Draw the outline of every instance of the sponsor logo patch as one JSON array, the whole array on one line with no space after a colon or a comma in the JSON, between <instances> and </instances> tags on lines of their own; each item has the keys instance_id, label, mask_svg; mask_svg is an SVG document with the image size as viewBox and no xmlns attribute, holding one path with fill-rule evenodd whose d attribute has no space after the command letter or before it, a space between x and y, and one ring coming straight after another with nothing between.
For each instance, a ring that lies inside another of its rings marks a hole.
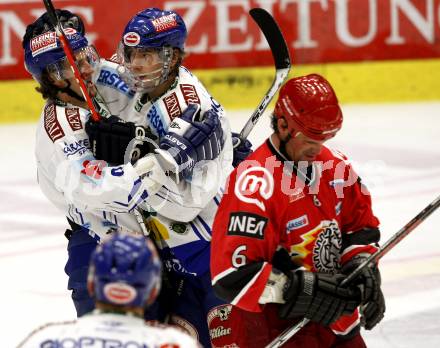
<instances>
[{"instance_id":1,"label":"sponsor logo patch","mask_svg":"<svg viewBox=\"0 0 440 348\"><path fill-rule=\"evenodd\" d=\"M292 203L305 197L305 195L302 189L298 188L299 189L295 189L293 193L289 195L289 203Z\"/></svg>"},{"instance_id":2,"label":"sponsor logo patch","mask_svg":"<svg viewBox=\"0 0 440 348\"><path fill-rule=\"evenodd\" d=\"M30 43L30 47L33 58L34 57L40 54L57 47L57 37L55 32L47 32L31 39Z\"/></svg>"},{"instance_id":3,"label":"sponsor logo patch","mask_svg":"<svg viewBox=\"0 0 440 348\"><path fill-rule=\"evenodd\" d=\"M309 224L308 217L306 214L294 219L289 221L286 226L287 232L288 233L293 232L291 231L296 230L308 225Z\"/></svg>"},{"instance_id":4,"label":"sponsor logo patch","mask_svg":"<svg viewBox=\"0 0 440 348\"><path fill-rule=\"evenodd\" d=\"M193 103L191 104L199 104L200 106L200 100L196 91L195 86L194 86L190 84L181 84L180 87L182 93L185 101L186 101L187 104Z\"/></svg>"},{"instance_id":5,"label":"sponsor logo patch","mask_svg":"<svg viewBox=\"0 0 440 348\"><path fill-rule=\"evenodd\" d=\"M80 116L79 108L66 108L65 111L66 118L72 130L75 131L79 130L83 128Z\"/></svg>"},{"instance_id":6,"label":"sponsor logo patch","mask_svg":"<svg viewBox=\"0 0 440 348\"><path fill-rule=\"evenodd\" d=\"M69 35L70 36L75 34L78 32L73 28L63 28L63 31L65 35Z\"/></svg>"},{"instance_id":7,"label":"sponsor logo patch","mask_svg":"<svg viewBox=\"0 0 440 348\"><path fill-rule=\"evenodd\" d=\"M57 120L56 108L55 104L49 104L45 106L44 115L44 127L45 129L47 134L53 143L54 142L63 137L64 137L65 134L59 123L58 118Z\"/></svg>"},{"instance_id":8,"label":"sponsor logo patch","mask_svg":"<svg viewBox=\"0 0 440 348\"><path fill-rule=\"evenodd\" d=\"M122 304L127 304L134 300L136 296L136 289L131 286L127 284L123 283L109 283L104 286L103 290L104 294L109 301L114 303L124 305Z\"/></svg>"},{"instance_id":9,"label":"sponsor logo patch","mask_svg":"<svg viewBox=\"0 0 440 348\"><path fill-rule=\"evenodd\" d=\"M232 332L232 328L228 327L228 322L227 322L231 315L232 309L232 305L228 304L229 305L221 305L214 308L209 311L207 320L211 339L214 340L226 336L230 335ZM223 344L220 344L220 342L216 342L223 347ZM217 344L213 345L217 347Z\"/></svg>"},{"instance_id":10,"label":"sponsor logo patch","mask_svg":"<svg viewBox=\"0 0 440 348\"><path fill-rule=\"evenodd\" d=\"M212 320L216 318L220 318L221 321L224 321L228 319L231 313L232 309L232 305L221 305L216 307L209 311L207 321L208 321L208 325L210 325Z\"/></svg>"},{"instance_id":11,"label":"sponsor logo patch","mask_svg":"<svg viewBox=\"0 0 440 348\"><path fill-rule=\"evenodd\" d=\"M176 117L180 116L182 112L181 111L179 103L177 97L176 93L172 93L172 94L164 98L162 98L171 121Z\"/></svg>"},{"instance_id":12,"label":"sponsor logo patch","mask_svg":"<svg viewBox=\"0 0 440 348\"><path fill-rule=\"evenodd\" d=\"M140 40L140 36L138 33L134 32L128 32L128 33L124 35L123 40L124 44L128 46L135 46L139 44Z\"/></svg>"},{"instance_id":13,"label":"sponsor logo patch","mask_svg":"<svg viewBox=\"0 0 440 348\"><path fill-rule=\"evenodd\" d=\"M345 181L344 179L336 179L328 182L331 187L335 187L339 185L344 185Z\"/></svg>"},{"instance_id":14,"label":"sponsor logo patch","mask_svg":"<svg viewBox=\"0 0 440 348\"><path fill-rule=\"evenodd\" d=\"M85 168L80 173L84 174L89 177L95 179L100 179L102 176L102 170L107 166L107 162L102 160L97 160L89 161L91 160L87 160L82 163L82 166Z\"/></svg>"},{"instance_id":15,"label":"sponsor logo patch","mask_svg":"<svg viewBox=\"0 0 440 348\"><path fill-rule=\"evenodd\" d=\"M254 238L259 239L264 239L264 233L267 223L268 219L262 216L256 214L240 212L232 213L230 215L227 234L230 235L237 235L241 236Z\"/></svg>"},{"instance_id":16,"label":"sponsor logo patch","mask_svg":"<svg viewBox=\"0 0 440 348\"><path fill-rule=\"evenodd\" d=\"M129 89L126 83L121 79L117 73L113 70L102 69L99 76L97 80L97 84L101 84L118 90L125 94L131 98L134 96L135 92ZM136 110L139 111L141 110Z\"/></svg>"},{"instance_id":17,"label":"sponsor logo patch","mask_svg":"<svg viewBox=\"0 0 440 348\"><path fill-rule=\"evenodd\" d=\"M156 107L154 105L148 112L147 116L147 120L148 124L152 126L152 127L156 132L156 134L160 137L164 136L166 134L161 116L159 114Z\"/></svg>"},{"instance_id":18,"label":"sponsor logo patch","mask_svg":"<svg viewBox=\"0 0 440 348\"><path fill-rule=\"evenodd\" d=\"M152 20L152 23L157 33L158 32L159 32L167 30L173 28L177 26L177 22L175 16L175 14L171 14L169 15L163 16L156 19Z\"/></svg>"},{"instance_id":19,"label":"sponsor logo patch","mask_svg":"<svg viewBox=\"0 0 440 348\"><path fill-rule=\"evenodd\" d=\"M274 188L274 179L270 172L265 167L251 167L242 172L238 178L235 185L234 192L238 199L246 203L257 205L261 210L265 211L266 209L264 202L260 199L260 197L267 201L273 194ZM256 196L257 194L258 198L252 196Z\"/></svg>"},{"instance_id":20,"label":"sponsor logo patch","mask_svg":"<svg viewBox=\"0 0 440 348\"><path fill-rule=\"evenodd\" d=\"M85 153L90 146L89 139L81 139L73 143L69 143L69 144L65 143L65 145L63 149L64 154L68 157L76 154L81 155Z\"/></svg>"},{"instance_id":21,"label":"sponsor logo patch","mask_svg":"<svg viewBox=\"0 0 440 348\"><path fill-rule=\"evenodd\" d=\"M178 222L175 222L170 225L171 230L178 234L180 234L182 235L187 233L188 232L188 228L187 224Z\"/></svg>"}]
</instances>

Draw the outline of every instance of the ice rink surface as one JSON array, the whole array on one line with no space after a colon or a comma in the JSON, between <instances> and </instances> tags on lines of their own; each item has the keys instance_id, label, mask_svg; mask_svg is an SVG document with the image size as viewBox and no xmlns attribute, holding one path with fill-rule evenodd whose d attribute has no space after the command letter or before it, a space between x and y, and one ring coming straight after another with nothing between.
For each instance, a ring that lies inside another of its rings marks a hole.
<instances>
[{"instance_id":1,"label":"ice rink surface","mask_svg":"<svg viewBox=\"0 0 440 348\"><path fill-rule=\"evenodd\" d=\"M64 217L44 197L37 186L34 153L35 124L0 126L0 198L0 308L1 348L13 347L34 328L46 322L71 319L76 316L67 289L67 278L63 271L67 253L65 249L67 242L63 235L66 225ZM417 104L353 105L344 107L345 122L342 131L329 144L348 155L372 193L375 214L382 220L382 243L395 233L440 194L440 103ZM383 288L387 302L386 318L371 332L363 332L369 348L408 348L413 347L440 348L440 208L381 260ZM270 134L269 117L263 117L251 136L254 145L258 145ZM233 130L239 131L251 112L235 112L229 114Z\"/></svg>"}]
</instances>

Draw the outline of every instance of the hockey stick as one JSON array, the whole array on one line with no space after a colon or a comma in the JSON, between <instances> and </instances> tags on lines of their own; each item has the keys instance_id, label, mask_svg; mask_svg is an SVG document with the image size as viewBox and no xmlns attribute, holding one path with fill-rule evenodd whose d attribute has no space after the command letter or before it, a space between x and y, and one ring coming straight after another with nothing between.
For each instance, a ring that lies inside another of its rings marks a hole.
<instances>
[{"instance_id":1,"label":"hockey stick","mask_svg":"<svg viewBox=\"0 0 440 348\"><path fill-rule=\"evenodd\" d=\"M234 147L238 147L248 136L274 96L280 88L287 77L290 70L291 65L288 47L285 41L282 33L272 15L262 8L254 8L249 11L250 15L257 24L264 35L270 47L275 64L276 72L271 86L263 97L261 101L239 134L239 141L234 144Z\"/></svg>"},{"instance_id":2,"label":"hockey stick","mask_svg":"<svg viewBox=\"0 0 440 348\"><path fill-rule=\"evenodd\" d=\"M371 255L352 272L347 277L341 284L342 286L347 284L356 278L361 273L363 268L374 262L376 262L385 255L396 245L411 232L440 206L440 196L439 196L427 206L416 216L397 232L381 247L373 254ZM284 344L308 323L311 321L305 317L304 319L294 326L289 328L284 331L270 343L265 348L273 348L280 347Z\"/></svg>"},{"instance_id":3,"label":"hockey stick","mask_svg":"<svg viewBox=\"0 0 440 348\"><path fill-rule=\"evenodd\" d=\"M101 116L97 113L92 100L89 94L86 86L81 76L81 74L75 62L74 54L71 48L68 40L64 32L60 22L58 18L54 7L51 0L43 0L47 12L50 20L61 43L66 56L78 84L90 110L92 119L97 122L101 119Z\"/></svg>"}]
</instances>

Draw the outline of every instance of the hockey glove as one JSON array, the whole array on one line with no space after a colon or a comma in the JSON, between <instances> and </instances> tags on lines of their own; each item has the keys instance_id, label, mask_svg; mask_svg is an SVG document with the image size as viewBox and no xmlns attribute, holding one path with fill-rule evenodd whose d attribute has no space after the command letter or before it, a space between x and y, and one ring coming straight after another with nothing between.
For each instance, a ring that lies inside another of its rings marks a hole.
<instances>
[{"instance_id":1,"label":"hockey glove","mask_svg":"<svg viewBox=\"0 0 440 348\"><path fill-rule=\"evenodd\" d=\"M218 157L222 150L224 145L223 132L219 117L215 111L211 110L206 111L202 116L202 120L199 121L200 117L200 106L196 104L189 104L187 108L180 117L174 119L170 125L168 132L160 141L160 149L156 150L163 158L167 162L166 169L174 172L181 178L187 179L191 178L194 167L197 162L205 160L212 160Z\"/></svg>"},{"instance_id":2,"label":"hockey glove","mask_svg":"<svg viewBox=\"0 0 440 348\"><path fill-rule=\"evenodd\" d=\"M240 142L239 135L240 134L232 132L232 142L234 147L233 150L233 163L234 168L236 167L244 160L254 151L250 148L252 148L252 144L250 141L246 139L242 142L241 142L239 146L235 147L236 143Z\"/></svg>"},{"instance_id":3,"label":"hockey glove","mask_svg":"<svg viewBox=\"0 0 440 348\"><path fill-rule=\"evenodd\" d=\"M333 275L322 273L315 273L307 271L292 271L287 274L289 279L284 291L284 296L285 304L280 305L279 315L283 319L291 319L301 317L305 317L324 326L328 326L340 318L341 315L351 314L358 306L360 302L360 294L356 287L345 287L343 288L339 285L345 277L339 274Z\"/></svg>"},{"instance_id":4,"label":"hockey glove","mask_svg":"<svg viewBox=\"0 0 440 348\"><path fill-rule=\"evenodd\" d=\"M385 301L381 289L381 278L379 270L376 265L371 265L363 268L360 274L352 283L360 289L361 293L361 305L360 309L362 325L368 330L370 330L383 319L385 311ZM364 262L369 255L356 255L343 266L342 271L343 273L348 275Z\"/></svg>"},{"instance_id":5,"label":"hockey glove","mask_svg":"<svg viewBox=\"0 0 440 348\"><path fill-rule=\"evenodd\" d=\"M153 151L156 147L154 141L158 138L150 132L150 128L146 129L142 126L138 126L131 122L126 122L116 116L111 116L108 118L104 118L98 122L93 121L90 117L86 123L85 128L90 140L91 150L96 159L103 160L113 165L119 165L130 161L134 164L140 158ZM126 157L127 148L129 151Z\"/></svg>"}]
</instances>

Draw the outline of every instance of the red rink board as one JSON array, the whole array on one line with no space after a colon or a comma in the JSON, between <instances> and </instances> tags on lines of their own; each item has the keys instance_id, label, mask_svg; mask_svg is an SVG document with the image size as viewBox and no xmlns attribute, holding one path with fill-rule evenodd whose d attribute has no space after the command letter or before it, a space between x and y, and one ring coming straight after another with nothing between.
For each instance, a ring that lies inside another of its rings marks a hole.
<instances>
[{"instance_id":1,"label":"red rink board","mask_svg":"<svg viewBox=\"0 0 440 348\"><path fill-rule=\"evenodd\" d=\"M353 61L434 58L440 56L440 0L310 0L306 1L290 0L277 1L257 0L231 1L197 0L175 1L149 1L148 5L177 10L185 19L189 32L186 51L190 52L185 63L188 67L197 69L248 66L265 66L273 64L268 46L255 24L247 13L252 7L264 7L273 14L279 23L292 54L293 61L297 64ZM104 57L110 57L115 50L126 22L146 5L145 1L135 0L116 2L93 0L54 0L55 6L70 9L80 14L85 21L88 35ZM29 77L24 69L21 41L26 26L44 11L43 3L33 0L5 1L0 1L0 79L15 79Z\"/></svg>"}]
</instances>

